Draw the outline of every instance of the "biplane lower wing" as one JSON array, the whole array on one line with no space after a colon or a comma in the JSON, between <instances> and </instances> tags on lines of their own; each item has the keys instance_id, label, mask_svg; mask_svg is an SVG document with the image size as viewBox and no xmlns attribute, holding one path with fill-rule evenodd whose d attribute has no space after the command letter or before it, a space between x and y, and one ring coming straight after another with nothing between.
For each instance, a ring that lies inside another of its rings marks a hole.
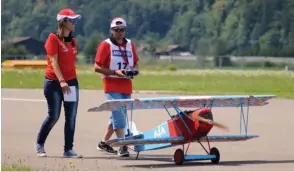
<instances>
[{"instance_id":1,"label":"biplane lower wing","mask_svg":"<svg viewBox=\"0 0 294 172\"><path fill-rule=\"evenodd\" d=\"M190 96L168 97L145 98L141 98L137 100L133 99L125 99L109 100L96 107L90 108L87 112L108 111L115 110L119 110L123 107L128 110L143 109L156 109L169 108L173 108L174 106L187 108L204 107L229 107L250 106L262 106L268 104L268 100L275 97L275 95L229 95L227 96Z\"/></svg>"},{"instance_id":2,"label":"biplane lower wing","mask_svg":"<svg viewBox=\"0 0 294 172\"><path fill-rule=\"evenodd\" d=\"M139 139L136 139L134 136L133 139L129 138L127 139L115 140L108 142L113 146L133 145L135 146L138 145L157 144L167 143L176 144L183 144L185 141L184 137L180 136L175 137L157 138L149 138L145 139L141 137L143 136L138 136ZM203 142L207 142L207 138L209 141L210 142L226 142L241 141L245 141L250 139L260 137L257 135L217 135L215 136L209 136L199 139L199 141Z\"/></svg>"},{"instance_id":3,"label":"biplane lower wing","mask_svg":"<svg viewBox=\"0 0 294 172\"><path fill-rule=\"evenodd\" d=\"M137 135L125 137L126 138L122 139L117 138L106 141L106 145L107 144L113 145L111 144L124 140L125 141L134 140L143 139L144 137L144 135L143 134L139 134Z\"/></svg>"},{"instance_id":4,"label":"biplane lower wing","mask_svg":"<svg viewBox=\"0 0 294 172\"><path fill-rule=\"evenodd\" d=\"M136 139L120 140L111 143L112 146L116 146L131 145L135 145L133 146L139 145L156 144L169 143L174 144L179 143L184 141L184 137L180 136L176 136L178 137L174 137L158 138L154 138L140 139Z\"/></svg>"},{"instance_id":5,"label":"biplane lower wing","mask_svg":"<svg viewBox=\"0 0 294 172\"><path fill-rule=\"evenodd\" d=\"M209 142L228 142L241 141L245 141L250 139L260 137L257 135L216 135L214 136L207 136L207 138L206 137L201 138L199 141L203 142L207 142L207 140L208 138Z\"/></svg>"}]
</instances>

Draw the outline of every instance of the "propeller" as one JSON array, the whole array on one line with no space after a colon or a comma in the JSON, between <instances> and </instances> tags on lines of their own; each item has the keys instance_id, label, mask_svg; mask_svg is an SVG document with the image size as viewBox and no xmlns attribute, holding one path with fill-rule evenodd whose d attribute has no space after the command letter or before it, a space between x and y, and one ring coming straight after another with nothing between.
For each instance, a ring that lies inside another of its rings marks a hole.
<instances>
[{"instance_id":1,"label":"propeller","mask_svg":"<svg viewBox=\"0 0 294 172\"><path fill-rule=\"evenodd\" d=\"M228 131L228 127L224 125L214 121L204 118L203 117L197 116L196 118L200 121L210 124L223 130Z\"/></svg>"},{"instance_id":2,"label":"propeller","mask_svg":"<svg viewBox=\"0 0 294 172\"><path fill-rule=\"evenodd\" d=\"M217 122L213 121L209 119L204 118L197 115L196 118L197 120L207 123L223 130L228 131L228 127L224 125ZM197 110L199 109L194 109L196 110L186 110L185 112L188 114L192 113Z\"/></svg>"}]
</instances>

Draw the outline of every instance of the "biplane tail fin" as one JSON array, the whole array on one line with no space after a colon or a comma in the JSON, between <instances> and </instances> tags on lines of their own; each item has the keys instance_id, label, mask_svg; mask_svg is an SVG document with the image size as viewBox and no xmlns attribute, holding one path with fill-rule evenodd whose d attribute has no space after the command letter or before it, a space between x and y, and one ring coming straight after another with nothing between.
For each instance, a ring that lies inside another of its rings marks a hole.
<instances>
[{"instance_id":1,"label":"biplane tail fin","mask_svg":"<svg viewBox=\"0 0 294 172\"><path fill-rule=\"evenodd\" d=\"M131 135L132 132L132 135L140 135L138 134L143 133L138 130L136 125L134 121L129 121L128 125L126 125L125 130L125 135L126 135L130 134L128 133L128 129Z\"/></svg>"}]
</instances>

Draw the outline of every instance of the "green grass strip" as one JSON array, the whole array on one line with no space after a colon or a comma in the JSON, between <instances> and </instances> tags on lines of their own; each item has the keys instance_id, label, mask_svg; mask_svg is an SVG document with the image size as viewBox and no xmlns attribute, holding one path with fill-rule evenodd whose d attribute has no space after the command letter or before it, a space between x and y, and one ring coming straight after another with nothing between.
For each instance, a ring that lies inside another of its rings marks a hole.
<instances>
[{"instance_id":1,"label":"green grass strip","mask_svg":"<svg viewBox=\"0 0 294 172\"><path fill-rule=\"evenodd\" d=\"M237 70L178 70L176 71L141 71L140 76L136 77L133 81L134 90L147 90L179 92L202 95L217 95L240 94L274 94L281 98L294 98L294 72L278 71L271 71L267 70L263 71L255 70L243 70L245 71ZM44 70L2 70L2 88L43 88L44 78ZM99 90L104 88L99 74L93 72L93 70L79 70L78 73L79 81L81 89L94 89Z\"/></svg>"}]
</instances>

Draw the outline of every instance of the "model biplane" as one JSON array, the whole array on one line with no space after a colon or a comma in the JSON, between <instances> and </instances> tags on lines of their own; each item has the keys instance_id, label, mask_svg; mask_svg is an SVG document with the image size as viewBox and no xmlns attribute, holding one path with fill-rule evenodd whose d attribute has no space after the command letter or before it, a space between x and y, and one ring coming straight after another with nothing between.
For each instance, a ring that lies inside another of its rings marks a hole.
<instances>
[{"instance_id":1,"label":"model biplane","mask_svg":"<svg viewBox=\"0 0 294 172\"><path fill-rule=\"evenodd\" d=\"M181 164L185 161L204 160L210 160L214 163L219 163L220 158L220 154L218 149L214 147L210 149L210 142L222 142L245 141L259 136L247 134L248 128L248 124L249 106L262 106L268 104L268 100L275 97L275 95L233 95L231 96L191 96L169 97L146 98L134 99L128 99L110 100L103 103L99 106L90 109L87 111L92 112L118 110L125 114L128 126L127 129L127 135L121 139L112 139L106 142L113 146L134 145L134 150L137 154L136 159L138 159L139 153L143 151L155 150L182 145L182 149L177 149L174 153L174 161L177 165ZM241 109L240 118L240 134L234 135L208 135L214 125L215 126L226 130L225 126L214 121L212 111L212 107L238 107ZM135 124L133 122L133 109L165 109L170 118L170 119L162 123L148 131L144 132L137 132ZM208 154L202 155L186 155L191 142L198 142L206 152ZM126 115L127 110L131 110L131 116L130 123L127 113ZM208 142L208 150L203 146L203 142ZM176 112L174 116L169 110L171 107ZM182 110L185 108L198 108L194 110ZM243 122L245 132L242 134L242 124ZM244 110L247 106L247 112L245 115ZM185 150L185 144L189 144L188 145Z\"/></svg>"}]
</instances>

